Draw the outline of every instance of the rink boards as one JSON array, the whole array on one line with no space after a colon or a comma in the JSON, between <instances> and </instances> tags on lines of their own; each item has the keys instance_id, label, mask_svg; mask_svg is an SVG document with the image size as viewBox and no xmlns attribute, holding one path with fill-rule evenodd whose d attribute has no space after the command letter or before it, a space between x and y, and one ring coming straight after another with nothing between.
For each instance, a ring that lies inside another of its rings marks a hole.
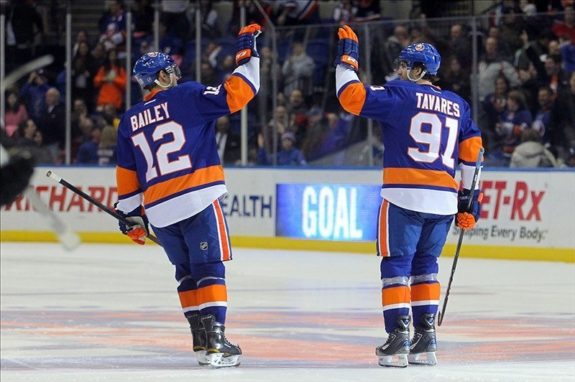
<instances>
[{"instance_id":1,"label":"rink boards","mask_svg":"<svg viewBox=\"0 0 575 382\"><path fill-rule=\"evenodd\" d=\"M229 194L222 198L221 203L228 222L233 246L375 253L375 235L381 178L381 170L313 169L225 168ZM516 171L484 171L480 182L484 193L482 218L476 229L465 234L462 256L470 257L564 261L575 262L575 230L571 219L575 214L575 171ZM45 176L46 170L52 170L96 199L110 207L117 200L114 168L82 167L68 167L54 168L42 167L37 169L33 183L43 200L78 232L84 241L97 242L125 242L126 238L118 233L115 220ZM1 209L1 240L30 241L52 241L56 238L48 231L46 221L32 210L26 200L19 200ZM453 255L459 235L458 229L451 228L444 255Z\"/></svg>"}]
</instances>

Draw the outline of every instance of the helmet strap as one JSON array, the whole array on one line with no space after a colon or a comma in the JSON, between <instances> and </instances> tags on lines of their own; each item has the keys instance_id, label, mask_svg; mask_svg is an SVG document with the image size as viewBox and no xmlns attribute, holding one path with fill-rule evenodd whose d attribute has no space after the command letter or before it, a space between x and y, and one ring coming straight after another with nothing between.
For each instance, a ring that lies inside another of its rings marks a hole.
<instances>
[{"instance_id":1,"label":"helmet strap","mask_svg":"<svg viewBox=\"0 0 575 382\"><path fill-rule=\"evenodd\" d=\"M169 74L170 81L169 79L169 83L165 84L162 83L159 78L154 81L155 84L164 89L170 88L175 86L177 84L177 80L176 76L172 73Z\"/></svg>"},{"instance_id":2,"label":"helmet strap","mask_svg":"<svg viewBox=\"0 0 575 382\"><path fill-rule=\"evenodd\" d=\"M407 79L411 81L412 82L416 82L420 80L427 74L427 70L423 69L420 74L419 77L415 78L412 78L411 75L411 69L407 69Z\"/></svg>"},{"instance_id":3,"label":"helmet strap","mask_svg":"<svg viewBox=\"0 0 575 382\"><path fill-rule=\"evenodd\" d=\"M427 71L426 70L422 70L422 71L418 78L412 78L411 75L411 70L413 69L407 69L407 78L411 81L413 82L417 82L421 80L427 73Z\"/></svg>"}]
</instances>

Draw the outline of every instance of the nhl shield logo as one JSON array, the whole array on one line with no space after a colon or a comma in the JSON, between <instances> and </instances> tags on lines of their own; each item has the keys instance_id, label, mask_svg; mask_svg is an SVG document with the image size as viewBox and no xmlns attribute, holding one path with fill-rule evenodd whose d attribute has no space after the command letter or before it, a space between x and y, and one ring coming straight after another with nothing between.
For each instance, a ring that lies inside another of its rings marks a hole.
<instances>
[{"instance_id":1,"label":"nhl shield logo","mask_svg":"<svg viewBox=\"0 0 575 382\"><path fill-rule=\"evenodd\" d=\"M415 50L418 51L423 51L425 47L423 43L418 43L417 45L416 43Z\"/></svg>"},{"instance_id":2,"label":"nhl shield logo","mask_svg":"<svg viewBox=\"0 0 575 382\"><path fill-rule=\"evenodd\" d=\"M206 251L208 248L208 243L206 242L201 242L200 244L200 248L202 251Z\"/></svg>"}]
</instances>

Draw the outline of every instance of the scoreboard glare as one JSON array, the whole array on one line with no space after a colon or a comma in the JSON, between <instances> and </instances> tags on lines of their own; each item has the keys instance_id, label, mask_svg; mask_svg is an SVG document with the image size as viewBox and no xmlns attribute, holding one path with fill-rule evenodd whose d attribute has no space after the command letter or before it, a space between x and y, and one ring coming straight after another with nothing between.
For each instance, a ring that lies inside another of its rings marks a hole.
<instances>
[{"instance_id":1,"label":"scoreboard glare","mask_svg":"<svg viewBox=\"0 0 575 382\"><path fill-rule=\"evenodd\" d=\"M377 218L378 210L381 203L380 186L376 185L347 185L325 184L278 184L276 191L277 198L276 221L276 236L325 240L356 241L376 240Z\"/></svg>"}]
</instances>

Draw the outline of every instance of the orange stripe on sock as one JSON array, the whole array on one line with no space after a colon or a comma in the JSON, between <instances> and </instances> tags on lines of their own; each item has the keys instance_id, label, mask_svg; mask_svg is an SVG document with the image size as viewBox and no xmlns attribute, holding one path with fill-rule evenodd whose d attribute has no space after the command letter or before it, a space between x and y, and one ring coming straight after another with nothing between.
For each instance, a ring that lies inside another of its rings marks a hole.
<instances>
[{"instance_id":1,"label":"orange stripe on sock","mask_svg":"<svg viewBox=\"0 0 575 382\"><path fill-rule=\"evenodd\" d=\"M440 283L436 282L437 283L421 284L411 285L411 301L416 301L439 300L440 296Z\"/></svg>"},{"instance_id":2,"label":"orange stripe on sock","mask_svg":"<svg viewBox=\"0 0 575 382\"><path fill-rule=\"evenodd\" d=\"M210 285L205 287L199 288L197 290L197 301L199 305L211 302L227 302L227 289L225 285Z\"/></svg>"},{"instance_id":3,"label":"orange stripe on sock","mask_svg":"<svg viewBox=\"0 0 575 382\"><path fill-rule=\"evenodd\" d=\"M384 306L402 303L410 303L410 291L408 286L401 286L391 287L382 289L382 306Z\"/></svg>"},{"instance_id":4,"label":"orange stripe on sock","mask_svg":"<svg viewBox=\"0 0 575 382\"><path fill-rule=\"evenodd\" d=\"M184 309L190 307L198 306L198 300L197 291L195 290L188 290L190 291L186 291L180 292L178 293L180 301L181 307Z\"/></svg>"}]
</instances>

